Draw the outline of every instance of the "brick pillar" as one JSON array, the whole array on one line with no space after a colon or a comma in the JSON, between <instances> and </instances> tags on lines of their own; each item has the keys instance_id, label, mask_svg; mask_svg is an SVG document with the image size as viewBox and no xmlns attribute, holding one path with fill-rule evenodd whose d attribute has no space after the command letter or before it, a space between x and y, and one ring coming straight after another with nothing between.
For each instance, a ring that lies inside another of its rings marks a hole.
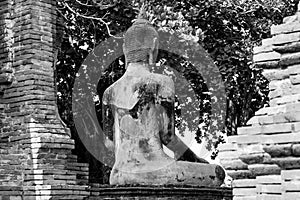
<instances>
[{"instance_id":1,"label":"brick pillar","mask_svg":"<svg viewBox=\"0 0 300 200\"><path fill-rule=\"evenodd\" d=\"M6 85L11 83L12 79L12 40L13 36L12 31L12 27L13 23L11 14L10 12L12 8L11 7L12 5L10 1L6 0L7 1L0 1L0 54L0 90L1 94L3 89Z\"/></svg>"},{"instance_id":2,"label":"brick pillar","mask_svg":"<svg viewBox=\"0 0 300 200\"><path fill-rule=\"evenodd\" d=\"M253 59L256 67L264 69L263 75L269 80L269 90L270 106L261 109L248 121L247 126L238 129L238 135L229 137L229 143L222 146L220 154L222 162L230 175L234 178L233 184L233 188L234 199L300 199L300 91L300 13L299 10L295 15L285 18L283 25L272 26L271 33L273 37L263 40L261 46L254 48L254 55Z\"/></svg>"},{"instance_id":3,"label":"brick pillar","mask_svg":"<svg viewBox=\"0 0 300 200\"><path fill-rule=\"evenodd\" d=\"M83 185L87 183L88 169L87 164L77 162L77 158L71 152L74 147L74 142L70 137L70 131L61 121L57 112L54 78L54 72L56 53L60 36L57 31L62 29L58 25L58 18L56 10L56 1L50 0L0 0L0 86L1 90L0 101L1 120L0 139L0 199L7 196L19 198L38 199L49 199L53 197L68 196L72 199L77 198L84 198L88 193L85 186L75 186L79 184Z\"/></svg>"}]
</instances>

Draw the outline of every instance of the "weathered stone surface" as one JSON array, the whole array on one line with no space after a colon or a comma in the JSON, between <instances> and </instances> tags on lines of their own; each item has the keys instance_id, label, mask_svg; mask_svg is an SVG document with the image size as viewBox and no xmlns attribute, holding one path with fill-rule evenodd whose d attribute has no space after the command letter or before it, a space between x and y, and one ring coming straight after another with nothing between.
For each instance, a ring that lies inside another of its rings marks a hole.
<instances>
[{"instance_id":1,"label":"weathered stone surface","mask_svg":"<svg viewBox=\"0 0 300 200\"><path fill-rule=\"evenodd\" d=\"M249 168L247 167L248 165L239 159L231 160L232 159L228 160L221 160L221 163L223 167L227 170L245 170Z\"/></svg>"},{"instance_id":2,"label":"weathered stone surface","mask_svg":"<svg viewBox=\"0 0 300 200\"><path fill-rule=\"evenodd\" d=\"M295 53L283 54L280 59L280 63L281 65L286 66L300 63L299 58L300 60L300 53L298 52Z\"/></svg>"},{"instance_id":3,"label":"weathered stone surface","mask_svg":"<svg viewBox=\"0 0 300 200\"><path fill-rule=\"evenodd\" d=\"M276 52L265 52L267 53L262 53L254 55L253 58L254 62L261 62L270 61L279 60L280 58L280 54Z\"/></svg>"},{"instance_id":4,"label":"weathered stone surface","mask_svg":"<svg viewBox=\"0 0 300 200\"><path fill-rule=\"evenodd\" d=\"M244 163L249 164L267 163L271 160L271 156L269 154L265 153L254 153L250 154L241 154L239 157Z\"/></svg>"},{"instance_id":5,"label":"weathered stone surface","mask_svg":"<svg viewBox=\"0 0 300 200\"><path fill-rule=\"evenodd\" d=\"M300 74L300 65L296 64L296 65L289 66L288 69L290 75Z\"/></svg>"},{"instance_id":6,"label":"weathered stone surface","mask_svg":"<svg viewBox=\"0 0 300 200\"><path fill-rule=\"evenodd\" d=\"M255 178L255 175L249 170L227 170L227 172L226 170L227 174L235 180L236 179L250 179Z\"/></svg>"},{"instance_id":7,"label":"weathered stone surface","mask_svg":"<svg viewBox=\"0 0 300 200\"><path fill-rule=\"evenodd\" d=\"M299 199L300 197L300 193L299 192L295 193L296 192L292 192L290 193L285 193L282 195L282 199L284 200Z\"/></svg>"},{"instance_id":8,"label":"weathered stone surface","mask_svg":"<svg viewBox=\"0 0 300 200\"><path fill-rule=\"evenodd\" d=\"M299 137L300 127L300 95L300 78L299 80L300 69L299 65L300 61L300 28L299 24L300 10L300 5L298 5L298 11L295 15L285 18L283 25L272 26L272 33L273 37L262 41L262 46L254 48L254 65L255 67L264 69L263 75L270 81L269 86L270 91L268 96L270 100L269 107L263 108L256 112L254 117L249 120L246 127L242 127L238 129L238 136L233 136L229 137L228 141L237 145L239 147L234 151L238 152L240 160L247 164L251 175L256 177L257 186L256 190L256 194L245 196L241 196L234 195L234 199L249 199L255 197L256 200L266 199L270 200L299 199L300 190L298 186L300 185L299 171L300 165L299 159L300 151L298 147L300 141ZM240 169L233 172L233 183L238 179L242 182L244 180L248 180L246 176L241 174L246 174L247 170ZM245 146L249 147L258 145L262 143L264 153L259 151L252 153L251 148L247 149L249 153L242 148ZM268 159L264 160L262 155L267 154ZM240 186L232 184L236 188ZM248 188L245 184L243 187ZM250 188L254 186L247 186Z\"/></svg>"},{"instance_id":9,"label":"weathered stone surface","mask_svg":"<svg viewBox=\"0 0 300 200\"><path fill-rule=\"evenodd\" d=\"M284 144L278 145L280 144L277 144L273 145L267 145L263 147L265 151L273 157L280 157L291 156L292 154L292 144Z\"/></svg>"},{"instance_id":10,"label":"weathered stone surface","mask_svg":"<svg viewBox=\"0 0 300 200\"><path fill-rule=\"evenodd\" d=\"M272 35L276 35L284 33L291 33L296 32L300 30L300 27L299 22L298 24L296 20L295 22L287 24L286 23L279 25L275 25L271 26L271 33ZM292 18L288 17L285 21L288 21Z\"/></svg>"},{"instance_id":11,"label":"weathered stone surface","mask_svg":"<svg viewBox=\"0 0 300 200\"><path fill-rule=\"evenodd\" d=\"M91 195L88 199L92 200L95 199L103 200L112 199L119 199L130 200L134 199L143 200L156 200L154 199L167 200L175 199L182 200L188 199L195 200L205 200L209 199L222 200L232 200L232 190L228 188L211 188L187 187L164 186L156 187L151 186L139 187L138 186L132 187L109 187L105 186L97 187L93 186L91 189Z\"/></svg>"},{"instance_id":12,"label":"weathered stone surface","mask_svg":"<svg viewBox=\"0 0 300 200\"><path fill-rule=\"evenodd\" d=\"M277 165L271 164L250 164L252 165L248 165L249 170L254 174L257 176L260 175L267 175L276 174L280 174L281 170Z\"/></svg>"},{"instance_id":13,"label":"weathered stone surface","mask_svg":"<svg viewBox=\"0 0 300 200\"><path fill-rule=\"evenodd\" d=\"M256 200L282 200L282 195L280 194L259 194L258 193L257 198Z\"/></svg>"},{"instance_id":14,"label":"weathered stone surface","mask_svg":"<svg viewBox=\"0 0 300 200\"><path fill-rule=\"evenodd\" d=\"M271 162L277 164L280 168L285 169L299 169L300 167L300 158L298 157L285 157L283 158L273 158L272 157Z\"/></svg>"},{"instance_id":15,"label":"weathered stone surface","mask_svg":"<svg viewBox=\"0 0 300 200\"><path fill-rule=\"evenodd\" d=\"M260 184L280 184L282 180L281 179L281 175L265 175L263 176L257 176L256 179L257 183Z\"/></svg>"},{"instance_id":16,"label":"weathered stone surface","mask_svg":"<svg viewBox=\"0 0 300 200\"><path fill-rule=\"evenodd\" d=\"M300 41L300 33L298 32L294 32L292 33L282 34L274 36L272 39L272 44L274 45L278 45L294 42Z\"/></svg>"},{"instance_id":17,"label":"weathered stone surface","mask_svg":"<svg viewBox=\"0 0 300 200\"><path fill-rule=\"evenodd\" d=\"M292 124L290 123L285 123L281 124L273 124L262 126L254 126L244 127L238 128L238 134L241 135L248 135L265 134L270 134L283 133L287 133L292 132Z\"/></svg>"},{"instance_id":18,"label":"weathered stone surface","mask_svg":"<svg viewBox=\"0 0 300 200\"><path fill-rule=\"evenodd\" d=\"M291 146L292 152L292 154L295 156L300 156L300 144L294 144Z\"/></svg>"},{"instance_id":19,"label":"weathered stone surface","mask_svg":"<svg viewBox=\"0 0 300 200\"><path fill-rule=\"evenodd\" d=\"M235 188L256 188L257 182L257 180L255 179L242 179L238 180L233 180L232 185Z\"/></svg>"},{"instance_id":20,"label":"weathered stone surface","mask_svg":"<svg viewBox=\"0 0 300 200\"><path fill-rule=\"evenodd\" d=\"M281 173L282 180L300 180L300 170L298 169L294 169L292 170L282 170Z\"/></svg>"},{"instance_id":21,"label":"weathered stone surface","mask_svg":"<svg viewBox=\"0 0 300 200\"><path fill-rule=\"evenodd\" d=\"M224 144L220 144L218 148L220 152L231 151L236 151L238 148L237 144L227 143L222 143Z\"/></svg>"},{"instance_id":22,"label":"weathered stone surface","mask_svg":"<svg viewBox=\"0 0 300 200\"><path fill-rule=\"evenodd\" d=\"M240 152L234 151L223 151L225 152L221 152L220 151L219 156L222 160L231 159L238 159L239 157Z\"/></svg>"},{"instance_id":23,"label":"weathered stone surface","mask_svg":"<svg viewBox=\"0 0 300 200\"><path fill-rule=\"evenodd\" d=\"M252 195L250 196L235 196L234 195L233 200L257 200L257 199L256 195Z\"/></svg>"},{"instance_id":24,"label":"weathered stone surface","mask_svg":"<svg viewBox=\"0 0 300 200\"><path fill-rule=\"evenodd\" d=\"M270 184L268 185L257 185L257 187L256 188L258 193L274 194L279 194L280 196L282 188L281 184Z\"/></svg>"},{"instance_id":25,"label":"weathered stone surface","mask_svg":"<svg viewBox=\"0 0 300 200\"><path fill-rule=\"evenodd\" d=\"M297 181L293 181L285 182L282 183L282 190L288 192L286 191L296 192L300 192L300 182L298 179Z\"/></svg>"},{"instance_id":26,"label":"weathered stone surface","mask_svg":"<svg viewBox=\"0 0 300 200\"><path fill-rule=\"evenodd\" d=\"M262 45L260 46L266 46L275 44L274 43L274 39L272 38L266 38L268 39L263 39L262 41Z\"/></svg>"},{"instance_id":27,"label":"weathered stone surface","mask_svg":"<svg viewBox=\"0 0 300 200\"><path fill-rule=\"evenodd\" d=\"M257 68L264 68L268 69L279 68L280 66L280 60L274 60L272 61L265 61L261 62L257 62L253 65Z\"/></svg>"},{"instance_id":28,"label":"weathered stone surface","mask_svg":"<svg viewBox=\"0 0 300 200\"><path fill-rule=\"evenodd\" d=\"M300 74L298 75L294 75L290 76L290 80L292 84L300 84Z\"/></svg>"},{"instance_id":29,"label":"weathered stone surface","mask_svg":"<svg viewBox=\"0 0 300 200\"><path fill-rule=\"evenodd\" d=\"M300 42L291 42L293 43L288 43L283 45L277 46L273 46L273 50L279 53L288 53L299 52L300 50Z\"/></svg>"},{"instance_id":30,"label":"weathered stone surface","mask_svg":"<svg viewBox=\"0 0 300 200\"><path fill-rule=\"evenodd\" d=\"M289 72L290 72L289 70L285 69L280 70L276 69L266 69L261 73L267 78L269 79L267 80L272 80L272 81L276 80L280 80L288 78L290 74Z\"/></svg>"},{"instance_id":31,"label":"weathered stone surface","mask_svg":"<svg viewBox=\"0 0 300 200\"><path fill-rule=\"evenodd\" d=\"M234 188L233 191L233 195L236 196L252 196L256 195L256 188Z\"/></svg>"},{"instance_id":32,"label":"weathered stone surface","mask_svg":"<svg viewBox=\"0 0 300 200\"><path fill-rule=\"evenodd\" d=\"M273 46L271 45L267 45L263 46L258 46L253 48L253 54L257 54L264 53L272 52L273 50Z\"/></svg>"}]
</instances>

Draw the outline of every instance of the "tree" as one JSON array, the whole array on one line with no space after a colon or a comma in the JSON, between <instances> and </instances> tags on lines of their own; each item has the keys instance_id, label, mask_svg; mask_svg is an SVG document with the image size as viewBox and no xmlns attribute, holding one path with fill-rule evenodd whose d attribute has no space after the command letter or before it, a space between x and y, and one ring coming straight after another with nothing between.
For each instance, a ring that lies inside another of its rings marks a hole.
<instances>
[{"instance_id":1,"label":"tree","mask_svg":"<svg viewBox=\"0 0 300 200\"><path fill-rule=\"evenodd\" d=\"M63 119L71 129L72 135L76 142L76 153L81 161L91 163L90 176L92 181L104 183L108 181L107 173L109 169L98 162L89 154L81 143L73 123L71 106L72 89L77 72L83 61L90 51L101 42L110 37L114 37L117 33L122 32L131 26L132 21L136 16L142 3L146 4L147 15L152 23L160 30L177 30L187 43L190 41L199 43L206 49L219 68L226 86L227 101L228 107L226 115L226 126L224 130L229 135L236 135L236 128L245 124L254 114L258 109L268 104L268 90L267 81L262 75L260 69L253 68L251 59L253 46L258 45L263 38L270 37L270 24L280 24L285 16L293 14L299 0L269 0L265 1L255 0L188 0L184 2L164 0L151 0L145 1L133 0L129 1L121 0L77 0L73 1L58 0L58 9L65 22L65 32L58 58L57 69L58 105L60 113ZM210 108L209 95L205 94L205 83L200 81L196 84L202 88L199 93L202 100L202 113L209 113ZM122 75L123 66L115 63L116 67L106 78L108 86ZM161 59L177 61L165 64L174 65L185 62L174 55L162 54ZM192 128L198 141L206 137L205 131L198 131ZM214 149L223 138L218 139L208 147ZM194 80L201 80L200 76L194 76ZM180 109L176 109L176 112L180 119ZM206 124L205 118L201 121Z\"/></svg>"}]
</instances>

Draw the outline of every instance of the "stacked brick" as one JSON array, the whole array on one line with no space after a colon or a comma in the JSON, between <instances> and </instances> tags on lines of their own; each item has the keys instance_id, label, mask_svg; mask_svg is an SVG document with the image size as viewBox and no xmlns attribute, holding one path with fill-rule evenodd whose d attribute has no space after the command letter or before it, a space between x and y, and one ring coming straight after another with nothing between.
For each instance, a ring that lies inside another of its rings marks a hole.
<instances>
[{"instance_id":1,"label":"stacked brick","mask_svg":"<svg viewBox=\"0 0 300 200\"><path fill-rule=\"evenodd\" d=\"M256 67L264 69L263 75L269 80L269 92L270 106L261 109L248 121L247 126L238 129L238 135L229 137L229 144L224 145L221 149L220 156L221 161L230 176L234 179L233 184L234 199L250 199L256 197L259 199L276 199L294 197L288 199L298 199L300 196L300 182L296 179L287 178L286 174L300 169L300 139L299 135L300 131L300 7L294 16L286 17L282 25L272 26L271 32L272 38L262 40L262 46L254 48L254 54L253 59ZM293 189L287 189L289 184L294 186ZM241 193L241 187L245 192ZM252 184L255 183L256 187Z\"/></svg>"},{"instance_id":2,"label":"stacked brick","mask_svg":"<svg viewBox=\"0 0 300 200\"><path fill-rule=\"evenodd\" d=\"M70 137L70 133L58 116L55 93L54 78L55 54L59 35L57 30L61 28L57 26L58 20L56 9L56 1L46 0L0 0L0 85L3 89L0 98L0 118L1 122L0 131L0 199L59 199L63 198L76 199L83 199L89 195L88 186L88 165L84 163L78 163L76 157L71 152L74 148L74 142Z\"/></svg>"},{"instance_id":3,"label":"stacked brick","mask_svg":"<svg viewBox=\"0 0 300 200\"><path fill-rule=\"evenodd\" d=\"M13 23L11 15L11 2L8 0L1 0L0 3L0 93L3 89L3 85L4 86L12 82L12 55L13 54L12 49L12 31L11 29L13 25Z\"/></svg>"},{"instance_id":4,"label":"stacked brick","mask_svg":"<svg viewBox=\"0 0 300 200\"><path fill-rule=\"evenodd\" d=\"M227 188L214 188L192 187L160 186L132 186L128 187L124 186L112 186L92 184L91 190L91 194L88 199L91 200L111 200L115 199L130 200L157 200L155 199L164 200L174 200L172 199L181 200L232 200L232 193L231 189Z\"/></svg>"}]
</instances>

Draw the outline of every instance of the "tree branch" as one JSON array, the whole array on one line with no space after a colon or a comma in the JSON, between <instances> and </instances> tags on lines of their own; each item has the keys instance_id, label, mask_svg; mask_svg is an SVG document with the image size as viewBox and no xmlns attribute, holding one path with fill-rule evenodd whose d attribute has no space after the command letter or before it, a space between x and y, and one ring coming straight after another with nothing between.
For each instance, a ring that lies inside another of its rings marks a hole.
<instances>
[{"instance_id":1,"label":"tree branch","mask_svg":"<svg viewBox=\"0 0 300 200\"><path fill-rule=\"evenodd\" d=\"M115 38L121 38L123 37L119 37L112 35L110 30L109 25L111 23L107 22L106 22L102 19L104 18L101 18L90 16L83 15L77 12L69 6L66 2L62 2L65 7L70 11L77 16L78 16L85 19L95 20L100 22L105 25L108 32L108 35Z\"/></svg>"}]
</instances>

